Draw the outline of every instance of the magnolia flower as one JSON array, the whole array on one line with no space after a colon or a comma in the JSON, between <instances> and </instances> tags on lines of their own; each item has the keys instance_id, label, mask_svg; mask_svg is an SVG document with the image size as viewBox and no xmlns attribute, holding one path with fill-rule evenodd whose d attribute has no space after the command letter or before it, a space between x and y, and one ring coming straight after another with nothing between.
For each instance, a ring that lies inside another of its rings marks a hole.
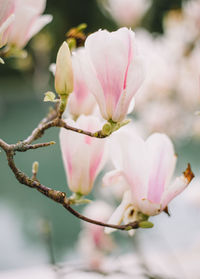
<instances>
[{"instance_id":1,"label":"magnolia flower","mask_svg":"<svg viewBox=\"0 0 200 279\"><path fill-rule=\"evenodd\" d=\"M72 67L71 54L67 43L65 42L63 42L58 52L56 61L55 80L55 88L57 93L61 95L69 95L73 90L73 72Z\"/></svg>"},{"instance_id":2,"label":"magnolia flower","mask_svg":"<svg viewBox=\"0 0 200 279\"><path fill-rule=\"evenodd\" d=\"M116 22L121 26L131 26L138 23L139 21L143 16L149 7L151 1L149 0L108 0L105 6L105 7L111 15Z\"/></svg>"},{"instance_id":3,"label":"magnolia flower","mask_svg":"<svg viewBox=\"0 0 200 279\"><path fill-rule=\"evenodd\" d=\"M90 35L85 42L85 52L84 77L86 80L88 88L95 97L100 109L102 116L107 120L111 120L115 122L121 122L126 116L130 102L140 86L143 79L143 69L141 59L137 50L134 32L126 28L123 28L111 33L105 30L100 30L97 32Z\"/></svg>"},{"instance_id":4,"label":"magnolia flower","mask_svg":"<svg viewBox=\"0 0 200 279\"><path fill-rule=\"evenodd\" d=\"M46 4L46 0L13 0L12 3L14 3L14 10L13 12L15 16L15 18L8 31L8 43L16 46L19 48L23 48L32 37L37 33L47 24L52 21L52 16L50 15L45 15L41 16L41 15L45 9ZM2 0L1 2L7 2Z\"/></svg>"},{"instance_id":5,"label":"magnolia flower","mask_svg":"<svg viewBox=\"0 0 200 279\"><path fill-rule=\"evenodd\" d=\"M105 146L105 140L90 137L82 134L78 134L68 130L61 128L60 135L60 142L63 160L67 177L68 185L71 191L77 193L84 195L89 194L92 189L95 179L99 173L102 169L104 165L106 157ZM75 122L69 119L67 121L68 124L78 128L84 129L93 132L101 128L98 118L91 116L87 117L83 115Z\"/></svg>"},{"instance_id":6,"label":"magnolia flower","mask_svg":"<svg viewBox=\"0 0 200 279\"><path fill-rule=\"evenodd\" d=\"M176 158L171 140L164 134L154 133L145 141L136 135L132 136L130 132L126 134L120 134L120 146L116 147L114 143L113 146L115 152L113 155L113 160L116 170L106 174L104 178L104 184L108 185L117 183L119 177L123 177L123 183L130 189L125 192L121 203L111 217L108 223L119 224L123 221L127 223L139 220L144 217L153 216L158 214L167 208L168 203L175 197L185 189L194 176L189 166L182 176L176 178L174 182L170 182L175 168ZM106 229L107 233L113 231L113 229Z\"/></svg>"},{"instance_id":7,"label":"magnolia flower","mask_svg":"<svg viewBox=\"0 0 200 279\"><path fill-rule=\"evenodd\" d=\"M71 115L76 118L82 114L88 115L92 113L96 104L96 102L94 96L90 93L89 89L88 89L84 79L84 69L82 66L82 58L84 54L84 53L83 49L78 49L77 51L73 53L72 58L72 63L74 78L74 89L73 94L70 95L68 102L68 108Z\"/></svg>"},{"instance_id":8,"label":"magnolia flower","mask_svg":"<svg viewBox=\"0 0 200 279\"><path fill-rule=\"evenodd\" d=\"M13 21L14 19L14 13L13 15L14 9L14 0L10 0L4 1L6 0L0 0L0 47L2 47L7 43L8 31L9 27Z\"/></svg>"}]
</instances>

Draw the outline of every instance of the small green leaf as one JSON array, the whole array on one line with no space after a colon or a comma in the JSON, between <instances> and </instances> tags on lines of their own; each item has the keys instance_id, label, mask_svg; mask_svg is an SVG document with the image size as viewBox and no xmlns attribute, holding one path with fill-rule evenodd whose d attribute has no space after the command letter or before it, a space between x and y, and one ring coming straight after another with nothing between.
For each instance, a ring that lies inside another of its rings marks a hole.
<instances>
[{"instance_id":1,"label":"small green leaf","mask_svg":"<svg viewBox=\"0 0 200 279\"><path fill-rule=\"evenodd\" d=\"M143 221L139 223L139 227L144 228L151 228L155 225L154 224L148 221Z\"/></svg>"},{"instance_id":2,"label":"small green leaf","mask_svg":"<svg viewBox=\"0 0 200 279\"><path fill-rule=\"evenodd\" d=\"M56 96L53 92L49 91L45 93L44 102L58 102L58 99L54 99L56 98Z\"/></svg>"},{"instance_id":3,"label":"small green leaf","mask_svg":"<svg viewBox=\"0 0 200 279\"><path fill-rule=\"evenodd\" d=\"M85 30L87 28L87 24L85 23L81 23L83 24L78 25L77 29L79 32Z\"/></svg>"}]
</instances>

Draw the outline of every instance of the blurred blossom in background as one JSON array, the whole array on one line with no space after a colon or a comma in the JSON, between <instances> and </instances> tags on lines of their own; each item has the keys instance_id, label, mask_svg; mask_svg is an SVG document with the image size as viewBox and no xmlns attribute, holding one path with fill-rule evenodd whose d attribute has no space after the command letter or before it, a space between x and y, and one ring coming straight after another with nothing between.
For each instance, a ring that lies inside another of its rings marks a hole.
<instances>
[{"instance_id":1,"label":"blurred blossom in background","mask_svg":"<svg viewBox=\"0 0 200 279\"><path fill-rule=\"evenodd\" d=\"M110 278L200 278L200 220L200 117L197 113L200 109L200 0L181 1L155 0L100 0L96 1L68 0L6 1L0 0L0 5L4 5L4 14L0 9L0 45L13 51L13 44L18 50L18 57L5 59L6 63L0 66L0 133L2 138L9 143L14 143L26 137L49 110L49 103L43 103L44 93L50 88L54 92L54 78L49 69L50 65L56 61L56 54L69 29L83 23L87 24L86 34L90 34L103 28L113 32L119 27L132 28L145 65L145 79L136 96L134 110L127 117L132 119L131 125L134 132L141 135L145 139L153 132L165 133L172 138L178 158L175 176L180 174L189 161L196 176L186 191L169 204L170 218L164 213L152 218L155 225L151 230L138 230L132 238L125 232L116 232L111 235L105 235L103 228L85 223L81 223L62 208L37 193L19 184L9 170L4 154L0 152L0 248L0 278L54 278L56 274L60 278L102 278L106 275ZM59 145L59 130L53 129L44 135L44 141L54 140L58 143L51 148L17 155L16 160L20 168L30 175L33 161L38 160L40 164L38 177L46 185L59 185L59 190L69 193ZM113 163L110 159L96 178L93 190L89 197L95 200L90 204L76 209L89 217L106 222L121 201L126 188L121 181L117 181L116 185L109 187L102 185L102 179L105 173L113 169ZM80 114L101 116L94 98L84 80L83 69L79 66L83 49L79 48L72 55L75 84L74 91L70 96L65 116L73 118L72 122L76 120ZM79 100L81 94L81 108L76 110ZM48 264L57 264L53 270ZM126 130L129 126L121 128Z\"/></svg>"}]
</instances>

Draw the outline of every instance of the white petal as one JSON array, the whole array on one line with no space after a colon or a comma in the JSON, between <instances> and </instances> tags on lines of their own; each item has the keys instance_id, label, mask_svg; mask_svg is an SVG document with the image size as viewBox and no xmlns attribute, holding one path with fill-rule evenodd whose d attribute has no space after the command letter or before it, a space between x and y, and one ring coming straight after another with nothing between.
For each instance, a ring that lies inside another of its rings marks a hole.
<instances>
[{"instance_id":1,"label":"white petal","mask_svg":"<svg viewBox=\"0 0 200 279\"><path fill-rule=\"evenodd\" d=\"M169 202L179 194L189 185L190 181L194 178L194 174L192 172L189 163L188 166L186 170L183 174L183 175L175 179L174 183L169 186L164 193L163 197L162 198L162 211L167 206Z\"/></svg>"},{"instance_id":2,"label":"white petal","mask_svg":"<svg viewBox=\"0 0 200 279\"><path fill-rule=\"evenodd\" d=\"M161 204L152 203L152 202L146 199L142 199L140 202L140 211L145 214L149 216L153 216L159 214L161 211Z\"/></svg>"},{"instance_id":3,"label":"white petal","mask_svg":"<svg viewBox=\"0 0 200 279\"><path fill-rule=\"evenodd\" d=\"M124 194L123 198L121 203L114 212L108 221L108 224L120 225L123 220L124 213L126 209L129 205L131 202L131 193L130 191L126 191ZM109 233L108 234L116 230L116 229L106 227L105 229L105 233Z\"/></svg>"},{"instance_id":4,"label":"white petal","mask_svg":"<svg viewBox=\"0 0 200 279\"><path fill-rule=\"evenodd\" d=\"M45 15L38 17L38 18L33 24L30 29L27 37L27 41L29 40L36 34L45 26L52 21L53 17L52 15Z\"/></svg>"},{"instance_id":5,"label":"white petal","mask_svg":"<svg viewBox=\"0 0 200 279\"><path fill-rule=\"evenodd\" d=\"M103 178L103 186L109 186L116 185L124 174L121 170L114 170L112 171L111 171L105 174Z\"/></svg>"}]
</instances>

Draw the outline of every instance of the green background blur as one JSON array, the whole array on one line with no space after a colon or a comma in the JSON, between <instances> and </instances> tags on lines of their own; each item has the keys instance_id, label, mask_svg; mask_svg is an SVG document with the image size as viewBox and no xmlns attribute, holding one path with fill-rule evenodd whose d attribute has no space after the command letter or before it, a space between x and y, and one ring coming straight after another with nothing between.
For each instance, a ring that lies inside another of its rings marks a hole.
<instances>
[{"instance_id":1,"label":"green background blur","mask_svg":"<svg viewBox=\"0 0 200 279\"><path fill-rule=\"evenodd\" d=\"M94 0L48 0L47 4L46 13L52 14L54 18L52 22L26 46L30 57L24 61L13 59L8 60L5 65L0 65L0 137L9 143L14 143L27 137L40 120L44 117L50 105L43 103L43 93L49 90L53 90L53 80L48 70L49 64L55 61L57 49L65 38L64 34L72 27L76 26L83 22L88 24L87 32L93 32L102 27L113 31L117 28L114 22L103 14ZM19 184L14 177L7 165L5 154L1 151L0 158L0 263L0 269L5 269L50 262L51 258L49 251L49 243L52 243L56 261L64 260L68 252L74 254L74 246L80 230L80 224L78 220L65 211L62 207L43 196L37 192ZM32 164L36 159L40 163L38 179L44 184L62 191L67 191L66 180L59 147L58 134L58 129L54 128L47 132L42 140L54 140L58 143L54 146L24 153L18 153L16 157L17 165L30 176ZM155 0L152 7L149 11L142 24L152 32L162 32L162 17L167 10L173 8L180 8L182 1ZM186 162L191 161L197 166L200 162L200 158L193 156L200 145L194 142L191 146L190 138L185 142L177 144L177 151L182 158L177 169L185 168ZM46 228L43 224L44 220L48 221L51 227L51 242L42 230Z\"/></svg>"}]
</instances>

